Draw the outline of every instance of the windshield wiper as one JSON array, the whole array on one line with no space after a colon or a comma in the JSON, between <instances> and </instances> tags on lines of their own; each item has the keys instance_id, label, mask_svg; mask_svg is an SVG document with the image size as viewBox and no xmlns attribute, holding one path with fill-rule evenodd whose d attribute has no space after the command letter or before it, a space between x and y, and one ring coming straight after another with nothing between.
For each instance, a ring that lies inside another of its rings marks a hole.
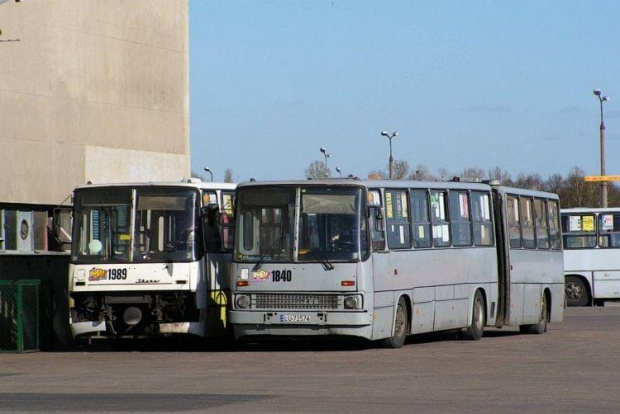
<instances>
[{"instance_id":1,"label":"windshield wiper","mask_svg":"<svg viewBox=\"0 0 620 414\"><path fill-rule=\"evenodd\" d=\"M332 270L335 268L334 267L328 260L324 255L324 252L317 247L312 241L310 238L306 237L305 240L309 242L312 248L310 250L315 256L319 261L321 263L325 270Z\"/></svg>"},{"instance_id":2,"label":"windshield wiper","mask_svg":"<svg viewBox=\"0 0 620 414\"><path fill-rule=\"evenodd\" d=\"M260 269L260 268L267 256L271 256L273 253L277 244L282 240L284 234L280 234L275 240L274 242L269 248L266 253L263 254L253 268L253 271Z\"/></svg>"}]
</instances>

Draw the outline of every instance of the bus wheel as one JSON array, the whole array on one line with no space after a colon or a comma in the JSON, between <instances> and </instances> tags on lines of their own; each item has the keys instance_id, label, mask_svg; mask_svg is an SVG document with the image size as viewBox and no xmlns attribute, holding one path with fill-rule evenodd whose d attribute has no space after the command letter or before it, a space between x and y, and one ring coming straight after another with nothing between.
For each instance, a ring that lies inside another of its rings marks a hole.
<instances>
[{"instance_id":1,"label":"bus wheel","mask_svg":"<svg viewBox=\"0 0 620 414\"><path fill-rule=\"evenodd\" d=\"M399 348L403 346L408 332L409 324L409 318L406 304L405 300L402 296L398 302L394 324L393 336L383 340L383 346L387 348Z\"/></svg>"},{"instance_id":2,"label":"bus wheel","mask_svg":"<svg viewBox=\"0 0 620 414\"><path fill-rule=\"evenodd\" d=\"M543 294L541 306L541 312L539 317L539 321L537 324L525 325L520 325L520 333L538 334L542 334L547 331L548 317L548 307L547 296Z\"/></svg>"},{"instance_id":3,"label":"bus wheel","mask_svg":"<svg viewBox=\"0 0 620 414\"><path fill-rule=\"evenodd\" d=\"M479 290L475 292L472 311L472 320L470 325L467 329L464 336L466 339L475 340L479 340L483 336L483 332L486 321L485 308L485 302L483 296Z\"/></svg>"},{"instance_id":4,"label":"bus wheel","mask_svg":"<svg viewBox=\"0 0 620 414\"><path fill-rule=\"evenodd\" d=\"M589 302L589 296L587 288L583 280L577 277L573 276L567 276L565 282L565 293L567 301L567 306L586 306Z\"/></svg>"}]
</instances>

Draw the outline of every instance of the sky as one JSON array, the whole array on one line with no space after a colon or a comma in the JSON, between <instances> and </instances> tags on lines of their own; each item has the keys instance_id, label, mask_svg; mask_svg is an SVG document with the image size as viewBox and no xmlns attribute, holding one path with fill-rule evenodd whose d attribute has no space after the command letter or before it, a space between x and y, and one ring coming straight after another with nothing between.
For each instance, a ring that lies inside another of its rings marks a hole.
<instances>
[{"instance_id":1,"label":"sky","mask_svg":"<svg viewBox=\"0 0 620 414\"><path fill-rule=\"evenodd\" d=\"M436 175L440 167L457 176L467 168L491 169L499 167L514 178L519 174L567 175L575 165L589 175L600 175L600 104L592 89L598 88L611 99L604 104L607 175L620 174L620 0L475 1L363 0L189 0L190 42L190 137L192 171L209 178L203 167L211 169L215 181L223 181L225 169L232 169L234 181L304 179L306 170L313 161L325 161L319 147L327 147L329 168L334 176L338 166L344 175L352 174L364 178L373 170L388 170L389 142L380 131L400 132L392 141L394 159L407 161L414 170L420 164Z\"/></svg>"}]
</instances>

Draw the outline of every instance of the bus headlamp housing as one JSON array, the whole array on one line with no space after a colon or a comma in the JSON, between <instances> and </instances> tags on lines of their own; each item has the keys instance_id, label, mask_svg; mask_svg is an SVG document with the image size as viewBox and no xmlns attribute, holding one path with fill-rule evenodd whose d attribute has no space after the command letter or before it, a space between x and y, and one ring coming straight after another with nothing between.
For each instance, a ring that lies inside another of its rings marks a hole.
<instances>
[{"instance_id":1,"label":"bus headlamp housing","mask_svg":"<svg viewBox=\"0 0 620 414\"><path fill-rule=\"evenodd\" d=\"M235 300L235 304L237 308L242 309L246 309L250 307L251 301L250 297L247 295L236 295Z\"/></svg>"},{"instance_id":2,"label":"bus headlamp housing","mask_svg":"<svg viewBox=\"0 0 620 414\"><path fill-rule=\"evenodd\" d=\"M141 322L143 316L140 308L134 306L130 306L124 310L123 315L123 320L125 324L129 326L134 326Z\"/></svg>"},{"instance_id":3,"label":"bus headlamp housing","mask_svg":"<svg viewBox=\"0 0 620 414\"><path fill-rule=\"evenodd\" d=\"M360 309L362 304L361 298L358 296L350 295L352 296L346 296L343 301L345 310L346 309Z\"/></svg>"}]
</instances>

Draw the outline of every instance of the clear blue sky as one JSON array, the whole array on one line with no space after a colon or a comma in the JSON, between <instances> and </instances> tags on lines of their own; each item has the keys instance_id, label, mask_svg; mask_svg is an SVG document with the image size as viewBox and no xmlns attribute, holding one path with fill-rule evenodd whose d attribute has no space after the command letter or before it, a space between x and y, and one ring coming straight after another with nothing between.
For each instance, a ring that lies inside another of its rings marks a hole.
<instances>
[{"instance_id":1,"label":"clear blue sky","mask_svg":"<svg viewBox=\"0 0 620 414\"><path fill-rule=\"evenodd\" d=\"M400 135L392 140L394 159L425 165L434 173L441 167L456 175L470 166L487 170L499 166L515 178L519 173L566 174L577 165L589 175L600 174L599 103L591 90L599 88L612 99L605 103L607 174L620 174L620 0L495 1L395 1L289 0L273 1L189 0L190 19L191 169L206 176L202 167L210 167L217 182L223 179L225 168L232 168L234 180L304 179L304 170L315 160L324 161L318 148L325 145L332 156L327 163L332 171L338 165L344 173L364 177L372 170L386 170L390 147L379 131L399 131Z\"/></svg>"}]
</instances>

